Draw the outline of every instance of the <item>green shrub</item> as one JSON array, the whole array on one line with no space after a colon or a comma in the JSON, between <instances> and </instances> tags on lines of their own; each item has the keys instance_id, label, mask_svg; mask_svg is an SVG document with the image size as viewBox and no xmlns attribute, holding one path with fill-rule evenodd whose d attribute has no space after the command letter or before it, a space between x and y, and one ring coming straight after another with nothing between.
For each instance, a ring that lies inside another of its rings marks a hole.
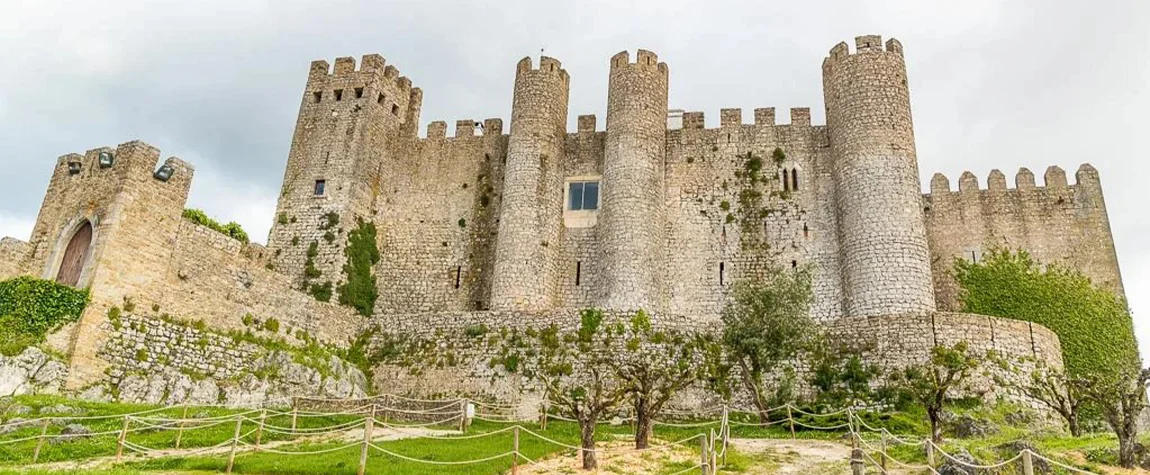
<instances>
[{"instance_id":1,"label":"green shrub","mask_svg":"<svg viewBox=\"0 0 1150 475\"><path fill-rule=\"evenodd\" d=\"M277 319L273 318L268 318L263 324L263 328L267 331L274 333L278 333L280 327L280 323Z\"/></svg>"},{"instance_id":2,"label":"green shrub","mask_svg":"<svg viewBox=\"0 0 1150 475\"><path fill-rule=\"evenodd\" d=\"M182 216L186 219L196 224L204 226L244 243L249 242L249 237L239 224L234 222L230 222L222 225L219 222L208 216L202 210L189 208L184 210Z\"/></svg>"},{"instance_id":3,"label":"green shrub","mask_svg":"<svg viewBox=\"0 0 1150 475\"><path fill-rule=\"evenodd\" d=\"M88 290L80 290L51 281L27 277L18 277L0 282L0 353L11 356L18 353L28 346L42 342L45 335L65 324L78 320L89 301Z\"/></svg>"},{"instance_id":4,"label":"green shrub","mask_svg":"<svg viewBox=\"0 0 1150 475\"><path fill-rule=\"evenodd\" d=\"M331 281L328 281L322 284L310 284L308 291L316 300L323 302L329 302L331 298L332 294L333 285Z\"/></svg>"}]
</instances>

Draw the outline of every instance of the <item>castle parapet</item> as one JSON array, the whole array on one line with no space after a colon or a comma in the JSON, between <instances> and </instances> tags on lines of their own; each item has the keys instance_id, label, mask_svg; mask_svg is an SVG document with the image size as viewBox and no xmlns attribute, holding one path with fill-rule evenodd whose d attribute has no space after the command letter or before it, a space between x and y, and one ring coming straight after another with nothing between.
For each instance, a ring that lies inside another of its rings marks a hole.
<instances>
[{"instance_id":1,"label":"castle parapet","mask_svg":"<svg viewBox=\"0 0 1150 475\"><path fill-rule=\"evenodd\" d=\"M1044 174L1044 186L1036 186L1034 174L1027 168L1020 168L1015 177L1015 184L1014 188L1008 188L1005 174L996 168L989 173L986 188L981 187L976 175L969 171L964 171L960 177L958 193L987 193L992 194L1013 191L1027 192L1041 189L1060 190L1068 188L1075 188L1085 185L1097 186L1099 182L1098 172L1091 164L1085 163L1080 166L1075 175L1077 181L1072 185L1068 183L1065 171L1057 166L1049 166ZM944 174L935 173L931 180L930 191L928 195L937 199L944 199L949 195L955 193L950 186L950 180Z\"/></svg>"},{"instance_id":2,"label":"castle parapet","mask_svg":"<svg viewBox=\"0 0 1150 475\"><path fill-rule=\"evenodd\" d=\"M754 127L794 126L807 127L811 126L810 107L796 107L790 109L791 120L790 124L776 124L775 107L754 108ZM747 126L751 125L742 122L742 108L722 108L720 112L720 128ZM705 113L701 111L683 112L683 129L697 130L706 128Z\"/></svg>"}]
</instances>

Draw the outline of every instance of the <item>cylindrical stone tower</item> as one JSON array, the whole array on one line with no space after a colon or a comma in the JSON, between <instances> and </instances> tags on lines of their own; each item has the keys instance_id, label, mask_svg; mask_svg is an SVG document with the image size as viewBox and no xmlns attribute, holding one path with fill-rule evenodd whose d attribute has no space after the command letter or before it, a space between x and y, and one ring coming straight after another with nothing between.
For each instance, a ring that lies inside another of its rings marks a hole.
<instances>
[{"instance_id":1,"label":"cylindrical stone tower","mask_svg":"<svg viewBox=\"0 0 1150 475\"><path fill-rule=\"evenodd\" d=\"M554 299L559 271L558 253L562 221L563 180L560 165L562 159L569 98L569 77L558 60L542 56L538 69L533 69L531 59L525 57L517 65L510 130L491 297L492 308L499 310L514 310L540 311L551 308Z\"/></svg>"},{"instance_id":2,"label":"cylindrical stone tower","mask_svg":"<svg viewBox=\"0 0 1150 475\"><path fill-rule=\"evenodd\" d=\"M611 309L636 309L661 310L664 306L663 284L665 260L664 165L668 95L668 68L651 51L639 50L634 64L625 50L611 58L608 96L607 119L601 192L602 206L598 222L601 278L600 283L601 306Z\"/></svg>"},{"instance_id":3,"label":"cylindrical stone tower","mask_svg":"<svg viewBox=\"0 0 1150 475\"><path fill-rule=\"evenodd\" d=\"M835 198L842 258L842 279L847 315L857 317L902 313L925 313L936 309L917 163L905 64L901 44L893 38L883 46L880 35L856 37L857 53L851 54L846 43L837 44L823 63L823 83L827 123L833 157L833 174L836 184Z\"/></svg>"}]
</instances>

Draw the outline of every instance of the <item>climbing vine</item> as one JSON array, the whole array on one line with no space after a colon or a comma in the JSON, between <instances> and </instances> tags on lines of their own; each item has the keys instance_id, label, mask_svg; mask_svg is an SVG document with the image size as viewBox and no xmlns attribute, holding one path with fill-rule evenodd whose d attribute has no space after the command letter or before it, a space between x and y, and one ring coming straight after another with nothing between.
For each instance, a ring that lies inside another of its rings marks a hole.
<instances>
[{"instance_id":1,"label":"climbing vine","mask_svg":"<svg viewBox=\"0 0 1150 475\"><path fill-rule=\"evenodd\" d=\"M348 232L348 243L345 249L347 261L343 268L346 279L345 283L339 286L339 302L343 305L354 308L363 316L370 316L374 308L375 302L378 296L377 281L372 272L374 265L380 261L380 253L376 243L377 233L375 225L362 219L357 219L357 227Z\"/></svg>"},{"instance_id":2,"label":"climbing vine","mask_svg":"<svg viewBox=\"0 0 1150 475\"><path fill-rule=\"evenodd\" d=\"M1133 332L1132 321L1126 302L1111 291L1097 286L1079 271L1053 264L1039 265L1025 250L991 249L979 263L958 259L955 263L955 276L961 287L962 309L967 312L1022 320L1041 324L1057 334L1060 339L1068 375L1078 377L1088 377L1119 373L1118 368L1138 366L1138 351Z\"/></svg>"},{"instance_id":3,"label":"climbing vine","mask_svg":"<svg viewBox=\"0 0 1150 475\"><path fill-rule=\"evenodd\" d=\"M89 295L86 289L81 290L54 282L30 277L18 277L0 282L0 353L10 356L18 353L28 346L40 343L48 333L65 324L78 320L89 301Z\"/></svg>"}]
</instances>

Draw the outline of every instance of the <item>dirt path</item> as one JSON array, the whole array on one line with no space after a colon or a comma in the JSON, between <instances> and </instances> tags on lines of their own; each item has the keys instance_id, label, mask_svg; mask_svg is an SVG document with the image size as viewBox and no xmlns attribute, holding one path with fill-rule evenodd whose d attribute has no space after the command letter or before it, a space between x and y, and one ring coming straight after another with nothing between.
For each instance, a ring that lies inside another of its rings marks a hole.
<instances>
[{"instance_id":1,"label":"dirt path","mask_svg":"<svg viewBox=\"0 0 1150 475\"><path fill-rule=\"evenodd\" d=\"M850 446L836 441L814 440L735 439L731 439L731 445L735 450L747 455L753 462L746 474L808 475L816 475L849 473Z\"/></svg>"}]
</instances>

